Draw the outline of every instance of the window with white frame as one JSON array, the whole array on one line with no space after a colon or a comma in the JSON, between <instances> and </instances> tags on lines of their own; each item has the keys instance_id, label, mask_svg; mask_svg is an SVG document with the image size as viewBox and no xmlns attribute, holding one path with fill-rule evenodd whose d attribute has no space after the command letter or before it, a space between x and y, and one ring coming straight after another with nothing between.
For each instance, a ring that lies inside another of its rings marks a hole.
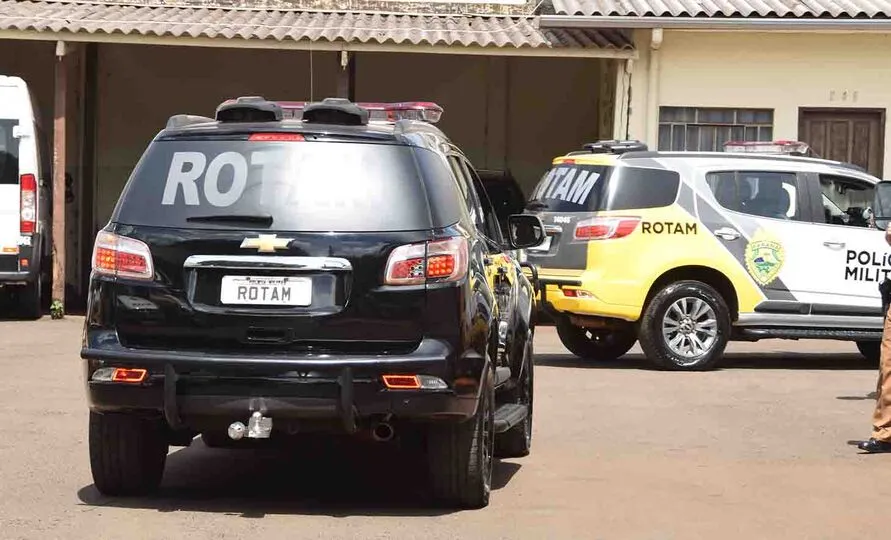
<instances>
[{"instance_id":1,"label":"window with white frame","mask_svg":"<svg viewBox=\"0 0 891 540\"><path fill-rule=\"evenodd\" d=\"M773 136L773 119L774 113L772 109L707 108L663 106L659 111L658 150L691 151L723 151L724 143L730 141L771 141Z\"/></svg>"}]
</instances>

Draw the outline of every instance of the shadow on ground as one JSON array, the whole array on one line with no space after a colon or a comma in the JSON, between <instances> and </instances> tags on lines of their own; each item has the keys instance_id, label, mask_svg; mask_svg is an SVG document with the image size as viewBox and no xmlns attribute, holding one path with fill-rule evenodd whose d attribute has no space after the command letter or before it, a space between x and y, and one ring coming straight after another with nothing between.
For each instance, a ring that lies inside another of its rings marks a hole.
<instances>
[{"instance_id":1,"label":"shadow on ground","mask_svg":"<svg viewBox=\"0 0 891 540\"><path fill-rule=\"evenodd\" d=\"M425 478L423 465L419 459L393 447L347 441L307 441L297 446L248 449L208 449L198 438L188 447L169 454L161 490L151 497L113 498L102 496L92 484L79 490L78 497L85 506L149 509L161 512L187 511L233 514L248 518L261 518L269 514L300 514L338 517L361 516L435 516L449 514L456 510L438 505L431 497ZM492 491L504 488L522 466L516 462L495 461Z\"/></svg>"},{"instance_id":2,"label":"shadow on ground","mask_svg":"<svg viewBox=\"0 0 891 540\"><path fill-rule=\"evenodd\" d=\"M765 353L742 352L727 354L719 363L715 370L754 369L813 370L877 370L878 366L857 353L845 354L837 354L793 353L789 352ZM654 369L642 354L628 354L615 361L602 361L582 359L569 354L537 353L535 357L535 365L564 368L607 369L627 369L650 370Z\"/></svg>"}]
</instances>

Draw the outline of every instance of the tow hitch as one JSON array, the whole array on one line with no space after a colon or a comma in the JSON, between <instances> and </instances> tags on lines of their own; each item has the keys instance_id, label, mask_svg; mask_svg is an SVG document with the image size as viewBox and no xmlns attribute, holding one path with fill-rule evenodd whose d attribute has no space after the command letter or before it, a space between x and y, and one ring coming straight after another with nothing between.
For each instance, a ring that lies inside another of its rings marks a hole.
<instances>
[{"instance_id":1,"label":"tow hitch","mask_svg":"<svg viewBox=\"0 0 891 540\"><path fill-rule=\"evenodd\" d=\"M233 440L241 440L246 434L248 438L257 439L267 439L270 437L273 425L272 418L263 416L261 412L255 411L249 420L247 428L242 422L235 422L230 425L227 431L229 437Z\"/></svg>"}]
</instances>

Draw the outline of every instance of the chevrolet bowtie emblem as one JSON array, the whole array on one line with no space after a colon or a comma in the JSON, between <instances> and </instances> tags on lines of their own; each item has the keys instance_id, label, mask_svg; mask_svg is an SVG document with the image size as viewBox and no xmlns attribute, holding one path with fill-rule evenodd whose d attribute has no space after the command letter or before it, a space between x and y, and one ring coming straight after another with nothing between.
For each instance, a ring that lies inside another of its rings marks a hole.
<instances>
[{"instance_id":1,"label":"chevrolet bowtie emblem","mask_svg":"<svg viewBox=\"0 0 891 540\"><path fill-rule=\"evenodd\" d=\"M279 249L286 249L288 245L293 239L291 238L277 238L276 234L267 235L265 234L261 234L256 238L245 238L240 246L241 248L256 249L262 253L272 253Z\"/></svg>"}]
</instances>

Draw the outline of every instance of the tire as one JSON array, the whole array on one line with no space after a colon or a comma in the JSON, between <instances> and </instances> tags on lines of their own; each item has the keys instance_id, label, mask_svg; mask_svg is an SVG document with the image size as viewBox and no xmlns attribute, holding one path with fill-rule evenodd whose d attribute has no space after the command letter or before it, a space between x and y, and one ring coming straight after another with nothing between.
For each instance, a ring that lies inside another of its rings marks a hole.
<instances>
[{"instance_id":1,"label":"tire","mask_svg":"<svg viewBox=\"0 0 891 540\"><path fill-rule=\"evenodd\" d=\"M859 351L863 356L871 362L878 364L880 360L881 352L881 341L858 341L856 344Z\"/></svg>"},{"instance_id":2,"label":"tire","mask_svg":"<svg viewBox=\"0 0 891 540\"><path fill-rule=\"evenodd\" d=\"M558 321L556 325L558 336L565 347L574 355L581 358L602 361L612 361L618 359L629 351L637 341L637 337L631 329L625 330L592 330L572 325L568 319L564 318Z\"/></svg>"},{"instance_id":3,"label":"tire","mask_svg":"<svg viewBox=\"0 0 891 540\"><path fill-rule=\"evenodd\" d=\"M730 335L730 315L726 302L713 287L699 281L679 281L666 286L655 295L645 310L640 329L640 344L647 358L659 368L680 371L702 371L712 369L722 356ZM667 336L663 334L663 325L672 326L674 320L682 321L675 326L678 330ZM682 313L685 309L688 315L698 315L696 326ZM702 348L690 336L695 336ZM673 346L673 340L680 340Z\"/></svg>"},{"instance_id":4,"label":"tire","mask_svg":"<svg viewBox=\"0 0 891 540\"><path fill-rule=\"evenodd\" d=\"M102 494L110 496L125 496L146 495L156 490L161 482L168 449L162 422L133 415L121 414L101 414L90 411L89 424L89 443L91 468L95 486Z\"/></svg>"},{"instance_id":5,"label":"tire","mask_svg":"<svg viewBox=\"0 0 891 540\"><path fill-rule=\"evenodd\" d=\"M447 505L471 509L483 508L489 504L494 456L494 392L493 377L489 376L486 380L477 412L472 419L458 424L435 425L430 426L427 438L427 449L428 469L434 496L441 502Z\"/></svg>"},{"instance_id":6,"label":"tire","mask_svg":"<svg viewBox=\"0 0 891 540\"><path fill-rule=\"evenodd\" d=\"M20 288L18 292L18 303L21 314L24 318L32 320L40 319L43 315L42 302L42 280L39 278L33 283Z\"/></svg>"},{"instance_id":7,"label":"tire","mask_svg":"<svg viewBox=\"0 0 891 540\"><path fill-rule=\"evenodd\" d=\"M495 456L499 458L509 458L524 457L530 454L531 448L533 422L534 370L533 340L531 334L524 349L524 366L522 374L516 388L510 391L506 402L524 404L528 407L528 413L524 421L506 432L495 435Z\"/></svg>"}]
</instances>

